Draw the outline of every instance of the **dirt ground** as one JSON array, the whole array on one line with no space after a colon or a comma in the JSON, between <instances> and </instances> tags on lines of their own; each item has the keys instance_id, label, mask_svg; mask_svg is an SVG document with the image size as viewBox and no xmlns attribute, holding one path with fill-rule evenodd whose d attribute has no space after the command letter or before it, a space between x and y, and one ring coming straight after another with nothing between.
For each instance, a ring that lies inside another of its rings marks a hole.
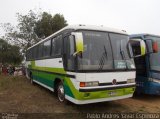
<instances>
[{"instance_id":1,"label":"dirt ground","mask_svg":"<svg viewBox=\"0 0 160 119\"><path fill-rule=\"evenodd\" d=\"M19 113L67 113L101 113L105 112L116 113L131 113L135 112L142 113L160 113L160 96L142 95L137 97L126 99L114 101L99 103L83 105L76 105L71 103L63 104L60 103L55 95L50 91L38 85L31 85L29 81L29 80L24 77L20 77L6 76L0 75L0 112L2 113L6 112Z\"/></svg>"}]
</instances>

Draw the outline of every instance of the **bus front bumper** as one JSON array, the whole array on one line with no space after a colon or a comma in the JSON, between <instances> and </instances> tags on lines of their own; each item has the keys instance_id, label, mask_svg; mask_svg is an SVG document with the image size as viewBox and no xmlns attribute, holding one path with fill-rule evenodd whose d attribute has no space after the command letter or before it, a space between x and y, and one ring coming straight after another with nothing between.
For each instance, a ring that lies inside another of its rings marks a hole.
<instances>
[{"instance_id":1,"label":"bus front bumper","mask_svg":"<svg viewBox=\"0 0 160 119\"><path fill-rule=\"evenodd\" d=\"M102 102L116 100L132 97L135 90L135 84L131 84L133 85L117 86L111 87L95 88L86 88L88 89L83 88L79 89L79 93L78 93L76 98L71 97L66 95L65 98L72 102L76 104L86 104L91 103Z\"/></svg>"},{"instance_id":2,"label":"bus front bumper","mask_svg":"<svg viewBox=\"0 0 160 119\"><path fill-rule=\"evenodd\" d=\"M125 95L116 97L102 98L95 99L85 100L78 100L69 96L65 95L65 98L70 101L74 103L75 104L82 105L80 104L85 104L96 103L101 102L112 101L122 99L129 98L133 96L133 94L127 94L129 95Z\"/></svg>"}]
</instances>

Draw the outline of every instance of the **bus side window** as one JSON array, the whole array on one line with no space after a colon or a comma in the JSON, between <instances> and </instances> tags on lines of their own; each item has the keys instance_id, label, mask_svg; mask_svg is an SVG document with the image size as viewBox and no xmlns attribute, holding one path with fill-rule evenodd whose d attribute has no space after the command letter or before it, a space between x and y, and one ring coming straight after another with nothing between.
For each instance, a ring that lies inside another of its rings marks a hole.
<instances>
[{"instance_id":1,"label":"bus side window","mask_svg":"<svg viewBox=\"0 0 160 119\"><path fill-rule=\"evenodd\" d=\"M62 35L58 36L52 39L52 51L51 55L55 57L60 57L62 53L61 48L62 50L62 36L60 36Z\"/></svg>"},{"instance_id":2,"label":"bus side window","mask_svg":"<svg viewBox=\"0 0 160 119\"><path fill-rule=\"evenodd\" d=\"M38 57L40 60L43 56L43 43L42 43L40 44L39 45L38 53Z\"/></svg>"},{"instance_id":3,"label":"bus side window","mask_svg":"<svg viewBox=\"0 0 160 119\"><path fill-rule=\"evenodd\" d=\"M51 40L47 40L49 41L44 42L44 48L43 52L45 53L43 53L44 57L49 57L50 55L51 44Z\"/></svg>"},{"instance_id":4,"label":"bus side window","mask_svg":"<svg viewBox=\"0 0 160 119\"><path fill-rule=\"evenodd\" d=\"M38 46L36 46L35 53L35 59L38 59Z\"/></svg>"},{"instance_id":5,"label":"bus side window","mask_svg":"<svg viewBox=\"0 0 160 119\"><path fill-rule=\"evenodd\" d=\"M37 48L39 47L36 47L38 46L34 47L33 56L34 54L34 60L37 59Z\"/></svg>"}]
</instances>

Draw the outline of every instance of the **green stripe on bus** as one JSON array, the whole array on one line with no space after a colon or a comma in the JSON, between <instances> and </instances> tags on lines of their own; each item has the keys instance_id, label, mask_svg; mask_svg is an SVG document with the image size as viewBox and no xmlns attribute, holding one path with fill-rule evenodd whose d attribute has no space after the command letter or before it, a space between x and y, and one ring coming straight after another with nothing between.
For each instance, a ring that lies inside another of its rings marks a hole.
<instances>
[{"instance_id":1,"label":"green stripe on bus","mask_svg":"<svg viewBox=\"0 0 160 119\"><path fill-rule=\"evenodd\" d=\"M54 82L56 78L62 79L66 79L64 80L64 84L65 92L67 95L72 97L75 98L71 90L71 89L67 84L65 80L71 80L69 78L67 79L64 78L66 77L61 76L48 73L44 72L34 71L32 71L32 73L34 80L36 80L44 84L49 87L54 89L55 87L54 86Z\"/></svg>"},{"instance_id":2,"label":"green stripe on bus","mask_svg":"<svg viewBox=\"0 0 160 119\"><path fill-rule=\"evenodd\" d=\"M117 93L116 96L121 96L129 94L133 94L134 90L134 87L121 89L111 90L98 91L92 92L78 92L80 91L76 89L71 81L69 77L66 77L58 75L45 72L43 72L33 71L33 75L36 80L39 81L52 88L54 88L54 82L55 78L59 78L63 80L64 80L64 86L66 95L67 95L78 100L85 100L94 99L103 98L107 98L112 97L109 94L110 91L115 91ZM33 61L32 60L30 68L33 69L44 71L55 72L59 73L66 74L66 73L63 68L55 68L41 67L35 66L35 62ZM90 96L87 96L88 95Z\"/></svg>"}]
</instances>

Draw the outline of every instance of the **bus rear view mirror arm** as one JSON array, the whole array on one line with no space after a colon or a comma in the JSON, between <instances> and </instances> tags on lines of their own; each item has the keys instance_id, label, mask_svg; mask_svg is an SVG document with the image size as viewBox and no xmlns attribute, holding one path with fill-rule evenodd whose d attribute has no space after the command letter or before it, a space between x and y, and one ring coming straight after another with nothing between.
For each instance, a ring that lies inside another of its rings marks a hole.
<instances>
[{"instance_id":1,"label":"bus rear view mirror arm","mask_svg":"<svg viewBox=\"0 0 160 119\"><path fill-rule=\"evenodd\" d=\"M73 55L71 56L76 57L77 55L80 56L81 56L82 52L80 51L78 52L73 53Z\"/></svg>"}]
</instances>

